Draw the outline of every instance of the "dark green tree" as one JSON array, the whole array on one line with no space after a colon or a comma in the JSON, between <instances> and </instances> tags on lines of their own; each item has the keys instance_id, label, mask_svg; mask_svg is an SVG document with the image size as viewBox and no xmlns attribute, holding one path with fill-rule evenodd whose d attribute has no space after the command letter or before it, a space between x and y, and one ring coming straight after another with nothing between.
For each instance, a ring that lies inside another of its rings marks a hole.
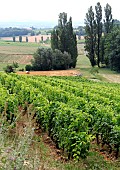
<instances>
[{"instance_id":1,"label":"dark green tree","mask_svg":"<svg viewBox=\"0 0 120 170\"><path fill-rule=\"evenodd\" d=\"M100 61L101 63L100 56L100 52L101 48L100 50L100 45L102 34L102 8L99 2L98 2L96 6L95 5L96 17L96 36L97 34L96 38L97 36L96 41L96 49L97 63L98 67L100 67Z\"/></svg>"},{"instance_id":2,"label":"dark green tree","mask_svg":"<svg viewBox=\"0 0 120 170\"><path fill-rule=\"evenodd\" d=\"M108 34L105 41L105 59L108 61L106 61L108 65L111 69L116 71L119 72L120 72L120 28L115 27L111 32L111 33Z\"/></svg>"},{"instance_id":3,"label":"dark green tree","mask_svg":"<svg viewBox=\"0 0 120 170\"><path fill-rule=\"evenodd\" d=\"M51 40L51 47L53 50L58 49L63 53L66 51L67 52L71 55L71 62L69 66L70 67L74 67L76 66L77 58L77 44L76 35L73 31L72 23L72 19L71 16L68 22L67 19L67 13L64 12L59 14L58 26L53 30Z\"/></svg>"},{"instance_id":4,"label":"dark green tree","mask_svg":"<svg viewBox=\"0 0 120 170\"><path fill-rule=\"evenodd\" d=\"M77 42L76 35L73 30L72 22L72 18L70 17L69 21L66 26L67 31L66 36L67 34L66 39L66 50L71 56L71 62L69 66L70 67L71 67L75 68L76 66L77 58L78 54L77 47Z\"/></svg>"},{"instance_id":5,"label":"dark green tree","mask_svg":"<svg viewBox=\"0 0 120 170\"><path fill-rule=\"evenodd\" d=\"M102 36L100 42L100 58L101 64L105 64L105 57L104 59L105 51L105 36Z\"/></svg>"},{"instance_id":6,"label":"dark green tree","mask_svg":"<svg viewBox=\"0 0 120 170\"><path fill-rule=\"evenodd\" d=\"M107 34L110 33L113 27L112 11L112 10L111 6L107 3L105 8L104 9L105 14L104 25L104 36L102 36L100 44L100 60L102 64L106 64L107 67L108 64L107 59L106 57L106 61L104 57L105 51L105 45L104 45Z\"/></svg>"},{"instance_id":7,"label":"dark green tree","mask_svg":"<svg viewBox=\"0 0 120 170\"><path fill-rule=\"evenodd\" d=\"M26 37L26 42L28 42L28 37Z\"/></svg>"},{"instance_id":8,"label":"dark green tree","mask_svg":"<svg viewBox=\"0 0 120 170\"><path fill-rule=\"evenodd\" d=\"M15 36L13 36L13 42L17 41L15 40Z\"/></svg>"},{"instance_id":9,"label":"dark green tree","mask_svg":"<svg viewBox=\"0 0 120 170\"><path fill-rule=\"evenodd\" d=\"M43 42L43 36L41 36L41 42Z\"/></svg>"},{"instance_id":10,"label":"dark green tree","mask_svg":"<svg viewBox=\"0 0 120 170\"><path fill-rule=\"evenodd\" d=\"M112 10L111 6L107 3L105 8L104 9L105 13L104 26L105 34L106 34L110 33L113 27L113 22L114 20L112 18Z\"/></svg>"},{"instance_id":11,"label":"dark green tree","mask_svg":"<svg viewBox=\"0 0 120 170\"><path fill-rule=\"evenodd\" d=\"M4 69L5 72L8 73L15 72L14 69L12 65L7 65Z\"/></svg>"},{"instance_id":12,"label":"dark green tree","mask_svg":"<svg viewBox=\"0 0 120 170\"><path fill-rule=\"evenodd\" d=\"M58 49L59 49L58 45L59 47L58 43L59 44L58 38L59 40L58 35L58 30L54 28L51 34L51 47L53 50Z\"/></svg>"},{"instance_id":13,"label":"dark green tree","mask_svg":"<svg viewBox=\"0 0 120 170\"><path fill-rule=\"evenodd\" d=\"M35 43L37 43L37 38L35 36Z\"/></svg>"},{"instance_id":14,"label":"dark green tree","mask_svg":"<svg viewBox=\"0 0 120 170\"><path fill-rule=\"evenodd\" d=\"M55 49L53 53L53 69L56 70L60 70L64 69L65 70L69 68L69 64L71 63L71 56L66 52L62 53L60 50L56 49Z\"/></svg>"},{"instance_id":15,"label":"dark green tree","mask_svg":"<svg viewBox=\"0 0 120 170\"><path fill-rule=\"evenodd\" d=\"M95 51L96 37L96 24L94 16L94 14L92 6L88 9L88 13L86 13L85 26L86 35L85 38L85 49L87 52L87 57L89 58L90 62L93 67L96 65L95 55Z\"/></svg>"},{"instance_id":16,"label":"dark green tree","mask_svg":"<svg viewBox=\"0 0 120 170\"><path fill-rule=\"evenodd\" d=\"M40 70L51 70L52 68L52 58L53 54L52 49L48 48L38 48L36 52L34 53L33 57L34 59L32 61L32 66L33 70L39 71Z\"/></svg>"},{"instance_id":17,"label":"dark green tree","mask_svg":"<svg viewBox=\"0 0 120 170\"><path fill-rule=\"evenodd\" d=\"M27 71L31 71L33 69L32 66L33 65L27 64L25 67L26 72Z\"/></svg>"},{"instance_id":18,"label":"dark green tree","mask_svg":"<svg viewBox=\"0 0 120 170\"><path fill-rule=\"evenodd\" d=\"M67 50L67 13L64 12L59 14L58 24L58 28L59 42L58 44L59 48L60 51L63 52Z\"/></svg>"},{"instance_id":19,"label":"dark green tree","mask_svg":"<svg viewBox=\"0 0 120 170\"><path fill-rule=\"evenodd\" d=\"M22 36L19 36L19 42L22 42Z\"/></svg>"},{"instance_id":20,"label":"dark green tree","mask_svg":"<svg viewBox=\"0 0 120 170\"><path fill-rule=\"evenodd\" d=\"M55 70L68 69L71 62L71 58L70 54L69 54L66 52L62 53L61 51L57 49L53 50L50 48L38 48L36 52L35 52L33 56L33 60L31 61L32 65L26 65L26 70L30 71L29 70L29 69L32 70L38 71L43 70L53 70L51 69Z\"/></svg>"},{"instance_id":21,"label":"dark green tree","mask_svg":"<svg viewBox=\"0 0 120 170\"><path fill-rule=\"evenodd\" d=\"M12 66L14 67L12 68L16 68L15 69L19 67L18 63L17 62L13 62Z\"/></svg>"}]
</instances>

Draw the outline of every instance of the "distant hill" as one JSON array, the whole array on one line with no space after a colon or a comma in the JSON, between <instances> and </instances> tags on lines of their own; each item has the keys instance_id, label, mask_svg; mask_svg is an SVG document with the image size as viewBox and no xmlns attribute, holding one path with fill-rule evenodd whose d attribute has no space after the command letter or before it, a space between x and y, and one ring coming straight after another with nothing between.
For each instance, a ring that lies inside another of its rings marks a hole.
<instances>
[{"instance_id":1,"label":"distant hill","mask_svg":"<svg viewBox=\"0 0 120 170\"><path fill-rule=\"evenodd\" d=\"M52 22L0 22L0 28L12 27L25 28L32 27L32 26L36 28L52 28L58 23Z\"/></svg>"},{"instance_id":2,"label":"distant hill","mask_svg":"<svg viewBox=\"0 0 120 170\"><path fill-rule=\"evenodd\" d=\"M32 26L39 29L40 28L54 28L57 24L58 21L55 22L51 21L52 22L48 21L50 22L44 21L45 22L41 21L43 22L39 21L38 22L36 21L32 21L28 22L0 22L0 28L12 27L25 28L32 27ZM78 25L83 25L83 23L79 22L73 22L73 26L76 27L80 26Z\"/></svg>"},{"instance_id":3,"label":"distant hill","mask_svg":"<svg viewBox=\"0 0 120 170\"><path fill-rule=\"evenodd\" d=\"M29 34L32 34L33 33L32 29L19 28L13 27L15 28L10 27L8 28L0 28L0 37L8 37L17 36L21 35L21 36Z\"/></svg>"}]
</instances>

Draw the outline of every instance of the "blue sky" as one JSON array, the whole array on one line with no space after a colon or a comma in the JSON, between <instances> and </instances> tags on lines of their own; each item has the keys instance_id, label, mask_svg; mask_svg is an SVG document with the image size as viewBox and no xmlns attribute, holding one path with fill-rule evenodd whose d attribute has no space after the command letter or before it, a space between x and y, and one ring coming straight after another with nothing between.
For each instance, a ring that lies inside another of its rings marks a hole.
<instances>
[{"instance_id":1,"label":"blue sky","mask_svg":"<svg viewBox=\"0 0 120 170\"><path fill-rule=\"evenodd\" d=\"M84 24L85 15L88 9L92 4L93 8L97 3L98 2L100 2L104 10L106 3L109 3L112 7L113 18L118 19L120 20L120 1L118 0L72 0L32 0L34 1L26 0L2 0L2 2L0 2L0 22L7 22L9 21L18 22L41 21L50 21L57 22L58 18L58 14L61 12L65 12L68 14L68 18L70 16L72 16L73 22L83 22Z\"/></svg>"}]
</instances>

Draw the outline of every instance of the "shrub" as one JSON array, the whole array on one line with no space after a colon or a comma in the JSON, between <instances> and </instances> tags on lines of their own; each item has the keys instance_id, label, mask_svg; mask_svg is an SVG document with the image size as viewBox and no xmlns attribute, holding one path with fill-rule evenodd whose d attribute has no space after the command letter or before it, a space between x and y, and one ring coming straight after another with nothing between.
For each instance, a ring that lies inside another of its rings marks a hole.
<instances>
[{"instance_id":1,"label":"shrub","mask_svg":"<svg viewBox=\"0 0 120 170\"><path fill-rule=\"evenodd\" d=\"M12 66L14 67L12 68L16 68L15 69L19 67L18 63L17 62L13 62Z\"/></svg>"},{"instance_id":2,"label":"shrub","mask_svg":"<svg viewBox=\"0 0 120 170\"><path fill-rule=\"evenodd\" d=\"M32 69L32 65L29 64L25 66L25 70L27 71L31 71Z\"/></svg>"},{"instance_id":3,"label":"shrub","mask_svg":"<svg viewBox=\"0 0 120 170\"><path fill-rule=\"evenodd\" d=\"M14 69L12 65L7 65L4 69L5 72L8 73L14 72Z\"/></svg>"},{"instance_id":4,"label":"shrub","mask_svg":"<svg viewBox=\"0 0 120 170\"><path fill-rule=\"evenodd\" d=\"M19 71L24 71L24 68L20 68L22 69L19 69Z\"/></svg>"},{"instance_id":5,"label":"shrub","mask_svg":"<svg viewBox=\"0 0 120 170\"><path fill-rule=\"evenodd\" d=\"M66 52L63 53L59 50L55 49L55 51L53 53L53 69L56 70L68 69L69 67L69 65L71 61L71 56Z\"/></svg>"},{"instance_id":6,"label":"shrub","mask_svg":"<svg viewBox=\"0 0 120 170\"><path fill-rule=\"evenodd\" d=\"M36 52L33 57L35 58L32 61L32 69L36 71L43 70L57 70L68 69L71 62L71 56L66 52L62 53L60 50L56 49L54 51L50 48L38 48ZM31 70L26 70L29 71Z\"/></svg>"},{"instance_id":7,"label":"shrub","mask_svg":"<svg viewBox=\"0 0 120 170\"><path fill-rule=\"evenodd\" d=\"M53 53L51 49L49 48L38 48L36 52L36 54L35 52L33 56L34 58L32 61L33 70L37 71L42 70L51 70L52 68L52 59Z\"/></svg>"}]
</instances>

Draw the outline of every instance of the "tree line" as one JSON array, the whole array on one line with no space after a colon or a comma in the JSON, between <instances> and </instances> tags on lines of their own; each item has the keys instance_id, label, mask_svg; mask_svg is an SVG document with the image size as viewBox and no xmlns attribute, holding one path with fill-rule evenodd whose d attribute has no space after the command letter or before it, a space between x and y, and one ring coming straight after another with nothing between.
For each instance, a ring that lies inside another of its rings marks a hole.
<instances>
[{"instance_id":1,"label":"tree line","mask_svg":"<svg viewBox=\"0 0 120 170\"><path fill-rule=\"evenodd\" d=\"M66 51L69 55L69 62L66 67L59 67L62 69L67 69L72 67L75 68L76 66L77 58L78 54L77 47L76 33L79 35L81 30L81 34L85 34L85 48L86 54L89 59L92 66L93 67L97 65L99 67L106 67L111 68L111 69L116 71L120 71L120 23L118 20L114 20L112 17L112 7L107 3L105 7L104 8L104 13L105 17L103 19L102 10L103 10L101 5L99 1L94 8L91 5L86 14L85 23L85 27L79 27L79 31L77 32L73 31L72 21L72 17L70 17L68 21L67 17L67 13L64 12L59 14L58 23L58 24L53 30L51 33L51 46L53 54L56 50L60 51L57 53L61 54L60 53L64 54ZM59 65L61 64L61 60L57 60L53 57L52 59ZM38 57L42 55L39 49L36 54ZM49 64L49 56L50 55L46 56L46 60ZM34 56L34 69L35 67L36 59ZM54 69L58 69L58 67L48 67ZM66 66L66 61L62 61ZM63 55L59 55L59 57L57 56L58 59Z\"/></svg>"},{"instance_id":2,"label":"tree line","mask_svg":"<svg viewBox=\"0 0 120 170\"><path fill-rule=\"evenodd\" d=\"M20 36L30 34L32 35L33 34L33 30L29 30L24 28L18 28L14 27L16 28L8 27L10 28L0 28L0 37L10 37L17 36L22 35Z\"/></svg>"},{"instance_id":3,"label":"tree line","mask_svg":"<svg viewBox=\"0 0 120 170\"><path fill-rule=\"evenodd\" d=\"M120 71L120 44L120 30L119 23L118 21L113 19L112 16L112 7L107 3L105 7L104 8L105 17L103 20L102 11L102 7L99 1L95 7L95 11L91 5L86 14L85 23L85 29L86 33L85 40L85 49L87 53L87 57L88 57L92 66L93 67L97 65L99 67L103 65L108 67L116 71Z\"/></svg>"}]
</instances>

